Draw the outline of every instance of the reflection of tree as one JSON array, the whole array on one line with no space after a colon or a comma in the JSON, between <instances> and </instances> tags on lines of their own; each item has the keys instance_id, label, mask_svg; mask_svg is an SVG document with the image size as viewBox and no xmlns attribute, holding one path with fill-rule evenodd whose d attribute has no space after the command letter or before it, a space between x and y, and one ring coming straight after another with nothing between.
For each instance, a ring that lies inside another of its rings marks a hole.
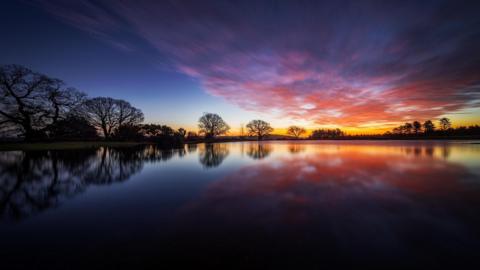
<instances>
[{"instance_id":1,"label":"reflection of tree","mask_svg":"<svg viewBox=\"0 0 480 270\"><path fill-rule=\"evenodd\" d=\"M227 156L228 156L229 152L227 145L223 144L220 144L215 143L211 144L205 144L203 148L199 148L199 160L202 165L207 168L210 168L219 166Z\"/></svg>"},{"instance_id":2,"label":"reflection of tree","mask_svg":"<svg viewBox=\"0 0 480 270\"><path fill-rule=\"evenodd\" d=\"M446 159L449 157L450 153L450 147L449 147L445 145L443 145L442 148L442 157Z\"/></svg>"},{"instance_id":3,"label":"reflection of tree","mask_svg":"<svg viewBox=\"0 0 480 270\"><path fill-rule=\"evenodd\" d=\"M424 156L429 157L433 157L435 153L435 148L434 150L435 146L439 152L437 152L437 155L440 151L441 156L445 159L449 157L451 149L449 145L436 146L430 145L432 146L417 146L403 147L402 150L405 154L410 155L414 155L418 157L422 157Z\"/></svg>"},{"instance_id":4,"label":"reflection of tree","mask_svg":"<svg viewBox=\"0 0 480 270\"><path fill-rule=\"evenodd\" d=\"M331 243L324 244L327 249L334 245L347 239L367 243L375 250L387 246L397 246L396 242L366 241L373 239L405 239L405 226L418 226L418 228L433 228L431 236L440 237L450 236L462 237L462 241L471 242L471 234L458 228L464 228L460 217L467 218L471 223L476 216L471 215L471 205L478 202L478 184L474 189L471 184L478 177L461 165L447 162L440 158L431 158L415 157L414 151L407 155L400 155L396 152L381 152L369 153L368 147L359 146L357 152L353 150L316 152L311 155L275 159L275 166L262 162L247 166L217 181L212 182L202 195L183 207L180 224L195 224L196 229L212 231L216 229L226 231L235 231L239 228L271 228L279 223L275 236L286 236L283 224L288 224L288 233L292 233L293 228L310 232L298 236L306 236L303 240L315 245L321 240L332 239ZM391 209L396 209L393 216ZM329 223L324 227L326 219ZM346 232L348 237L344 238Z\"/></svg>"},{"instance_id":5,"label":"reflection of tree","mask_svg":"<svg viewBox=\"0 0 480 270\"><path fill-rule=\"evenodd\" d=\"M197 144L187 144L187 151L190 153L196 152L197 150Z\"/></svg>"},{"instance_id":6,"label":"reflection of tree","mask_svg":"<svg viewBox=\"0 0 480 270\"><path fill-rule=\"evenodd\" d=\"M0 219L8 218L19 219L40 211L57 206L66 199L84 191L90 185L102 185L115 183L127 180L134 174L142 169L144 162L155 162L168 160L175 155L182 155L185 151L184 149L176 150L162 150L152 145L144 146L112 148L104 147L96 149L59 150L51 151L0 152Z\"/></svg>"},{"instance_id":7,"label":"reflection of tree","mask_svg":"<svg viewBox=\"0 0 480 270\"><path fill-rule=\"evenodd\" d=\"M262 159L268 156L272 151L273 150L271 145L269 144L265 144L259 143L257 144L250 144L248 149L247 150L247 155L254 159Z\"/></svg>"},{"instance_id":8,"label":"reflection of tree","mask_svg":"<svg viewBox=\"0 0 480 270\"><path fill-rule=\"evenodd\" d=\"M293 144L289 145L288 149L290 153L294 154L299 153L305 151L305 147L304 145L296 144Z\"/></svg>"}]
</instances>

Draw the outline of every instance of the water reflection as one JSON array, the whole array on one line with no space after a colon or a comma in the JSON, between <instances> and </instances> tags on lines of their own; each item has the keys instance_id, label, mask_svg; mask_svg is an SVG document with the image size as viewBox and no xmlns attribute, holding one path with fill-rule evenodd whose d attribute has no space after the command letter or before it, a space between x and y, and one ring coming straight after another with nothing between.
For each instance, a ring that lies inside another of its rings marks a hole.
<instances>
[{"instance_id":1,"label":"water reflection","mask_svg":"<svg viewBox=\"0 0 480 270\"><path fill-rule=\"evenodd\" d=\"M247 153L255 152L254 157L263 157L275 151L276 155L267 162L256 162L242 167L211 183L202 194L184 206L177 217L183 234L192 235L188 224L196 224L195 236L226 231L225 238L233 232L249 237L245 232L268 232L269 236L281 237L282 242L278 244L280 255L298 250L331 254L332 258L340 253L351 259L363 260L362 254L377 255L381 260L423 254L426 261L436 257L440 263L442 254L449 254L454 257L472 256L480 247L479 229L480 222L478 214L480 202L480 148L467 145L448 146L422 145L401 146L379 145L305 145L297 147L287 144L270 145L266 148L258 144L252 144ZM478 162L473 168L457 160L446 160L445 147L451 153L473 153L473 159ZM268 246L267 241L256 244ZM270 149L263 153L260 149ZM417 245L422 241L422 249Z\"/></svg>"},{"instance_id":2,"label":"water reflection","mask_svg":"<svg viewBox=\"0 0 480 270\"><path fill-rule=\"evenodd\" d=\"M45 242L56 240L60 248L50 248L55 252L70 253L73 244L81 253L88 249L102 260L107 255L136 263L140 260L164 263L163 259L212 261L233 259L249 265L266 262L283 266L284 257L292 267L322 265L326 262L371 263L392 262L383 266L440 266L447 260L454 262L471 262L480 249L480 144L429 142L248 142L234 143L187 145L184 149L161 150L153 146L87 149L71 151L17 151L0 153L0 199L1 221L12 219L34 222L0 222L7 229L0 236L11 253L26 262L49 261L48 257L32 257ZM68 199L92 192L87 188L93 185L105 187L98 197L88 197L64 211ZM64 242L58 235L63 231L66 236ZM47 208L51 215L42 215ZM121 181L125 184L108 186ZM68 238L80 235L75 241ZM79 243L87 235L84 245Z\"/></svg>"},{"instance_id":3,"label":"water reflection","mask_svg":"<svg viewBox=\"0 0 480 270\"><path fill-rule=\"evenodd\" d=\"M209 168L218 167L224 160L229 154L229 149L227 144L221 144L210 143L202 145L199 149L199 160L202 165L206 168Z\"/></svg>"},{"instance_id":4,"label":"water reflection","mask_svg":"<svg viewBox=\"0 0 480 270\"><path fill-rule=\"evenodd\" d=\"M106 185L127 180L130 176L141 171L145 161L153 162L170 160L174 155L182 156L186 154L184 149L166 150L161 150L152 145L143 146L115 148L103 147L96 149L92 148L88 149L45 151L26 151L0 152L0 219L20 219L49 208L55 207L66 199L84 191L90 185Z\"/></svg>"},{"instance_id":5,"label":"water reflection","mask_svg":"<svg viewBox=\"0 0 480 270\"><path fill-rule=\"evenodd\" d=\"M250 143L246 152L248 156L254 159L262 159L268 157L273 150L273 146L267 143Z\"/></svg>"},{"instance_id":6,"label":"water reflection","mask_svg":"<svg viewBox=\"0 0 480 270\"><path fill-rule=\"evenodd\" d=\"M303 144L297 144L293 143L289 145L288 149L291 154L301 153L302 152L306 150L306 146Z\"/></svg>"}]
</instances>

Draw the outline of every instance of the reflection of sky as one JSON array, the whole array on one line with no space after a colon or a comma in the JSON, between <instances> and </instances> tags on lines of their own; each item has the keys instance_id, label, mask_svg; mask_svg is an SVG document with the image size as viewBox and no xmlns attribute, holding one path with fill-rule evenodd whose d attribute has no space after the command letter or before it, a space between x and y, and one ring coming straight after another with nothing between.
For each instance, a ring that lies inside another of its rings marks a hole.
<instances>
[{"instance_id":1,"label":"reflection of sky","mask_svg":"<svg viewBox=\"0 0 480 270\"><path fill-rule=\"evenodd\" d=\"M333 236L336 244L347 250L357 245L382 252L393 248L406 253L415 241L413 231L422 228L430 228L425 237L436 239L440 242L450 242L452 246L442 247L447 250L460 246L478 247L478 239L473 236L475 232L475 209L479 202L480 184L478 177L480 166L480 146L471 144L381 142L377 143L362 142L314 143L293 143L280 142L262 144L270 146L270 154L263 159L249 158L255 162L241 166L212 182L197 196L181 209L179 222L187 224L198 221L197 226L206 230L218 230L261 227L271 232L290 234L291 230L306 231L312 233L307 238L300 232L298 241L319 241ZM242 158L242 149L258 149L258 143L229 144L231 159ZM412 234L405 232L412 229Z\"/></svg>"},{"instance_id":2,"label":"reflection of sky","mask_svg":"<svg viewBox=\"0 0 480 270\"><path fill-rule=\"evenodd\" d=\"M40 258L45 244L55 241L59 248L51 247L48 252L70 252L70 248L79 248L80 254L112 252L117 256L119 248L138 259L151 255L157 260L169 252L178 252L183 259L193 254L200 254L209 259L234 246L238 254L256 256L267 247L276 257L294 253L303 260L310 251L315 260L338 256L352 260L396 260L400 263L422 262L439 264L440 259L470 258L480 249L478 209L480 194L479 172L480 168L480 144L433 142L379 142L357 141L284 142L278 141L186 146L184 150L162 151L153 147L120 148L110 151L94 151L84 159L79 155L58 156L57 166L63 189L53 189L53 205L47 205L17 223L0 223L0 237L9 250L26 260L33 254L41 261L54 260L48 256ZM4 169L33 165L23 177L18 204L30 202L22 199L24 190L41 199L51 191L53 155L35 153L5 152L0 155L0 173L8 172L10 187L15 187L15 175L23 170ZM92 172L85 164L103 165L99 177L85 178ZM70 184L84 187L75 194L65 193ZM110 176L123 175L118 181L104 183ZM101 160L108 153L108 160Z\"/></svg>"}]
</instances>

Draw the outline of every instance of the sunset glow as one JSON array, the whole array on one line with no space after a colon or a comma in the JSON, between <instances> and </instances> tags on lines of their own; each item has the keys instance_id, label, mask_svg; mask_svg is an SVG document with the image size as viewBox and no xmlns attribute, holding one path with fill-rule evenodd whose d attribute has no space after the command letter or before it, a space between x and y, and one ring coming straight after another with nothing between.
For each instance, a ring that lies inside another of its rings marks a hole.
<instances>
[{"instance_id":1,"label":"sunset glow","mask_svg":"<svg viewBox=\"0 0 480 270\"><path fill-rule=\"evenodd\" d=\"M378 3L365 1L337 3L267 2L231 3L227 1L194 1L190 3L139 1L34 1L32 8L69 31L69 35L81 36L83 44L88 39L95 46L108 46L116 55L107 55L97 52L88 56L109 61L115 56L115 66L107 75L101 63L91 66L91 71L74 74L71 67L55 72L73 83L80 82L79 87L93 95L109 95L130 100L144 110L147 122L165 123L195 131L197 118L206 110L221 114L231 126L230 134L239 134L241 125L255 118L266 119L281 135L290 124L299 124L310 130L325 127L341 128L351 134L381 133L407 121L433 119L448 116L455 126L477 124L480 119L480 41L479 37L480 21L476 9L468 5L457 5L454 1ZM44 63L34 62L33 66L41 70L52 70ZM108 87L103 87L117 78L128 78L130 83L115 82ZM148 69L149 77L137 75L144 69ZM116 71L127 66L129 71Z\"/></svg>"}]
</instances>

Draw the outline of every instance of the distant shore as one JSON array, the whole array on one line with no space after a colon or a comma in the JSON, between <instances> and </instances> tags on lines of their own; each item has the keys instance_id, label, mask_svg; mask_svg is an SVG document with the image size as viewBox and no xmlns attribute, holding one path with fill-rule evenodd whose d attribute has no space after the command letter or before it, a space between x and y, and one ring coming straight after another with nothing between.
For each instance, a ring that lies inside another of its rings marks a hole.
<instances>
[{"instance_id":1,"label":"distant shore","mask_svg":"<svg viewBox=\"0 0 480 270\"><path fill-rule=\"evenodd\" d=\"M0 142L0 151L31 150L68 150L86 148L95 148L104 146L113 147L126 147L149 144L155 145L155 142L143 141L131 141L127 142L113 141L65 141L63 142ZM409 141L424 141L447 140L480 140L480 136L457 136L447 137L443 136L433 137L395 137L373 136L357 136L327 139L292 138L281 136L279 137L266 138L260 141L295 141L299 142L306 141L359 141L371 140L384 141L388 140ZM258 140L254 137L229 137L225 136L214 139L207 139L187 140L185 144L213 143L236 142L257 142Z\"/></svg>"}]
</instances>

